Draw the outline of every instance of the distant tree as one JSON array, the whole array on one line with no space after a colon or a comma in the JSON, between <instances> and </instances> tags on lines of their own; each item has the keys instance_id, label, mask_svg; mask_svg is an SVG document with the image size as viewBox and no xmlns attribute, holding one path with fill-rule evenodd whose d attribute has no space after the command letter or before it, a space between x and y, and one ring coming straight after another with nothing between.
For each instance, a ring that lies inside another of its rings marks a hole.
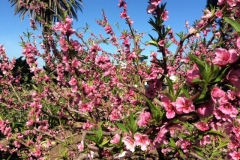
<instances>
[{"instance_id":1,"label":"distant tree","mask_svg":"<svg viewBox=\"0 0 240 160\"><path fill-rule=\"evenodd\" d=\"M34 76L34 74L30 72L30 68L28 64L27 63L26 59L21 59L24 57L22 56L18 58L17 57L15 65L12 71L13 77L17 78L15 77L20 76L20 84L30 84L33 76Z\"/></svg>"},{"instance_id":2,"label":"distant tree","mask_svg":"<svg viewBox=\"0 0 240 160\"><path fill-rule=\"evenodd\" d=\"M17 58L14 66L12 70L12 74L14 78L19 78L20 82L20 84L24 84L26 86L30 86L30 85L32 82L32 78L34 75L34 74L30 72L30 66L27 64L26 59L21 59L24 57L22 56L18 58ZM0 75L3 76L2 70L1 72L0 70ZM1 58L0 60L0 64L2 62Z\"/></svg>"},{"instance_id":3,"label":"distant tree","mask_svg":"<svg viewBox=\"0 0 240 160\"><path fill-rule=\"evenodd\" d=\"M15 10L14 14L16 15L19 14L22 20L26 14L26 13L30 13L31 17L37 22L38 22L39 24L40 20L45 20L43 21L47 23L51 22L55 22L58 21L58 16L62 17L63 13L63 10L66 11L69 16L75 19L77 19L77 10L83 11L82 10L83 5L82 0L7 0L13 5L11 6L15 6ZM45 9L41 7L39 13L36 13L34 9L31 9L31 7L27 8L21 5L23 1L27 6L28 5L38 2L39 2L43 3L46 7Z\"/></svg>"},{"instance_id":4,"label":"distant tree","mask_svg":"<svg viewBox=\"0 0 240 160\"><path fill-rule=\"evenodd\" d=\"M10 5L15 6L15 10L14 13L15 15L19 14L21 18L21 20L24 18L27 13L29 13L31 17L35 22L41 26L43 26L42 32L43 36L46 35L50 34L51 29L49 29L48 25L41 25L41 22L44 22L46 24L50 24L51 22L53 23L64 17L64 11L69 16L77 20L77 10L83 11L82 10L83 4L82 0L7 0L12 4ZM34 3L39 3L44 4L45 8L44 7L40 7L38 12L30 7L27 7L27 8L22 5L23 3L27 5L28 6L34 5ZM48 53L49 51L50 53L50 46L47 40L45 38L43 42Z\"/></svg>"}]
</instances>

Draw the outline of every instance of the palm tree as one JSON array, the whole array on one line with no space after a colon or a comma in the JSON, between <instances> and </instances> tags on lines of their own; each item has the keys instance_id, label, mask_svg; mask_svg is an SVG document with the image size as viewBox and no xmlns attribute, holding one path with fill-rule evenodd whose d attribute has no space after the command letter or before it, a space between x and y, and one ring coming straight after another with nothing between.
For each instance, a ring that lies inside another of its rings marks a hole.
<instances>
[{"instance_id":1,"label":"palm tree","mask_svg":"<svg viewBox=\"0 0 240 160\"><path fill-rule=\"evenodd\" d=\"M43 21L47 23L51 22L55 22L59 20L59 17L63 17L63 11L66 11L68 16L69 16L77 20L77 10L83 11L82 10L83 5L82 0L7 0L13 5L11 6L15 6L15 10L14 15L19 14L22 20L27 13L29 13L34 20L41 25L39 22ZM35 10L28 8L25 7L21 5L22 2L26 4L27 5L40 2L45 4L46 8L40 8L39 12L37 14Z\"/></svg>"}]
</instances>

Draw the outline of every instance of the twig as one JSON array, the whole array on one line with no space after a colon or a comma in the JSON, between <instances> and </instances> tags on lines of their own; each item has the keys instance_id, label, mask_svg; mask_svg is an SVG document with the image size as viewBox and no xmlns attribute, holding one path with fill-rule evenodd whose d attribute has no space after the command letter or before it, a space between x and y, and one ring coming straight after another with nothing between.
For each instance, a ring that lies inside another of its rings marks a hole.
<instances>
[{"instance_id":1,"label":"twig","mask_svg":"<svg viewBox=\"0 0 240 160\"><path fill-rule=\"evenodd\" d=\"M10 85L12 89L18 100L21 104L23 103L17 93L15 89L11 83L10 84Z\"/></svg>"},{"instance_id":2,"label":"twig","mask_svg":"<svg viewBox=\"0 0 240 160\"><path fill-rule=\"evenodd\" d=\"M191 151L190 150L189 154L194 157L198 159L199 160L205 160L207 158L204 158L195 153Z\"/></svg>"},{"instance_id":3,"label":"twig","mask_svg":"<svg viewBox=\"0 0 240 160\"><path fill-rule=\"evenodd\" d=\"M62 140L53 135L51 135L51 134L40 130L36 128L34 128L34 130L48 136L61 142L63 143L66 142Z\"/></svg>"}]
</instances>

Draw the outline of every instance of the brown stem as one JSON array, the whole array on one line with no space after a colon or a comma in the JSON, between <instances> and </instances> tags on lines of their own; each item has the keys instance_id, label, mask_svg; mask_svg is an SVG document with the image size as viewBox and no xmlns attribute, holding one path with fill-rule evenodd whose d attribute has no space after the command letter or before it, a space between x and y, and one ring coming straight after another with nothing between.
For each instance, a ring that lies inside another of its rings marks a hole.
<instances>
[{"instance_id":1,"label":"brown stem","mask_svg":"<svg viewBox=\"0 0 240 160\"><path fill-rule=\"evenodd\" d=\"M51 135L51 134L40 130L36 128L34 128L34 130L48 136L54 139L59 141L60 142L64 143L65 141L62 140L53 135Z\"/></svg>"},{"instance_id":2,"label":"brown stem","mask_svg":"<svg viewBox=\"0 0 240 160\"><path fill-rule=\"evenodd\" d=\"M23 103L16 91L12 84L10 82L10 85L12 89L18 100L21 104Z\"/></svg>"},{"instance_id":3,"label":"brown stem","mask_svg":"<svg viewBox=\"0 0 240 160\"><path fill-rule=\"evenodd\" d=\"M201 93L199 90L197 93L196 93L191 97L190 98L191 102L192 101L198 97Z\"/></svg>"}]
</instances>

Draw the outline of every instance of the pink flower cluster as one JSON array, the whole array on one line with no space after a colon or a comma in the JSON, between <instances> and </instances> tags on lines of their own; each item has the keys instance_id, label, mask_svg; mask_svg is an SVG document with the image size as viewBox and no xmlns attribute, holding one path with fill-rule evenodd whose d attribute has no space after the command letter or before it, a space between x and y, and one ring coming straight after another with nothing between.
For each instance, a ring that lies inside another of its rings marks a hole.
<instances>
[{"instance_id":1,"label":"pink flower cluster","mask_svg":"<svg viewBox=\"0 0 240 160\"><path fill-rule=\"evenodd\" d=\"M157 7L162 1L163 0L150 0L150 5L148 5L147 10L148 13L150 14L154 13L154 12Z\"/></svg>"},{"instance_id":2,"label":"pink flower cluster","mask_svg":"<svg viewBox=\"0 0 240 160\"><path fill-rule=\"evenodd\" d=\"M129 136L124 136L122 139L122 141L125 145L127 150L131 150L129 151L133 152L135 151L135 147L138 146L140 146L142 151L146 151L147 150L147 146L151 145L150 144L150 140L147 135L139 133L135 133L134 135L134 139L133 139Z\"/></svg>"},{"instance_id":3,"label":"pink flower cluster","mask_svg":"<svg viewBox=\"0 0 240 160\"><path fill-rule=\"evenodd\" d=\"M177 112L177 114L187 114L191 112L195 111L195 107L192 102L192 101L184 97L178 97L176 100L176 102L171 102L171 101L168 97L164 96L162 96L161 101L162 101L161 103L164 108L166 111L166 117L169 119L174 118Z\"/></svg>"},{"instance_id":4,"label":"pink flower cluster","mask_svg":"<svg viewBox=\"0 0 240 160\"><path fill-rule=\"evenodd\" d=\"M213 60L213 64L220 66L224 66L228 64L231 64L235 62L239 59L239 55L237 54L236 50L232 49L228 50L221 48L217 48L215 52L216 56Z\"/></svg>"},{"instance_id":5,"label":"pink flower cluster","mask_svg":"<svg viewBox=\"0 0 240 160\"><path fill-rule=\"evenodd\" d=\"M75 31L72 27L72 22L74 21L70 18L68 16L65 20L65 22L57 22L56 25L52 28L56 31L59 31L64 35L70 36L71 35L74 33L75 33Z\"/></svg>"}]
</instances>

